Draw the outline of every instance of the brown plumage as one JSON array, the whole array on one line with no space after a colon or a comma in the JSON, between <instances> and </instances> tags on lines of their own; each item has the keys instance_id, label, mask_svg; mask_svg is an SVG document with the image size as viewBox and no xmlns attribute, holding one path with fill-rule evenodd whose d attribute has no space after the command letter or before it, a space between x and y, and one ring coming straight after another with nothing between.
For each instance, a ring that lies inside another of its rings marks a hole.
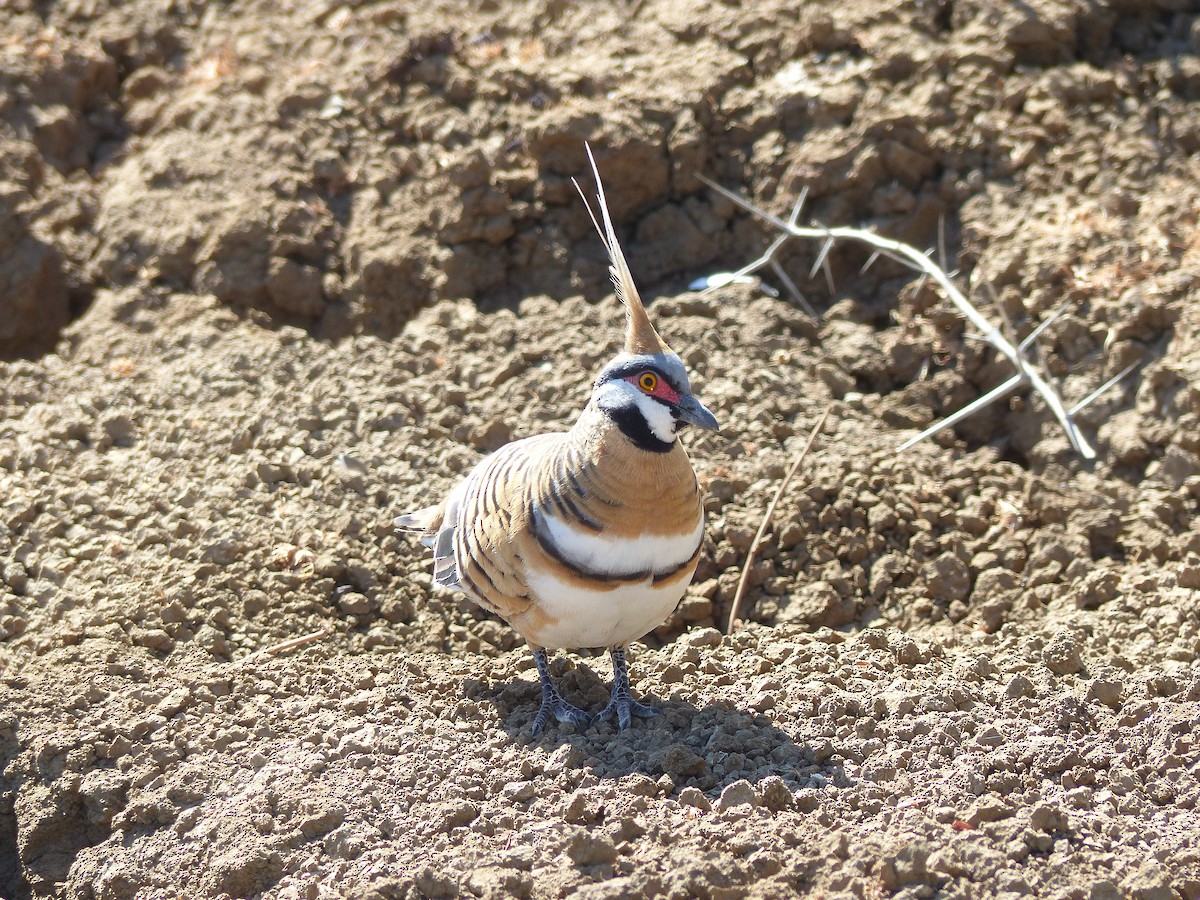
<instances>
[{"instance_id":1,"label":"brown plumage","mask_svg":"<svg viewBox=\"0 0 1200 900\"><path fill-rule=\"evenodd\" d=\"M603 369L587 406L571 431L528 438L508 445L481 461L441 504L398 519L399 527L420 531L435 557L435 584L459 590L512 625L533 647L544 694L534 730L540 729L551 717L583 725L588 716L563 700L549 679L545 648L608 647L614 664L613 698L598 718L615 716L623 729L634 715L649 716L655 711L631 699L625 670L624 648L669 617L691 579L699 559L703 522L702 500L692 466L676 434L686 423L715 430L717 421L691 394L686 371L655 330L635 289L599 186L598 194L603 226L592 216L611 256L613 279L627 311L625 350Z\"/></svg>"}]
</instances>

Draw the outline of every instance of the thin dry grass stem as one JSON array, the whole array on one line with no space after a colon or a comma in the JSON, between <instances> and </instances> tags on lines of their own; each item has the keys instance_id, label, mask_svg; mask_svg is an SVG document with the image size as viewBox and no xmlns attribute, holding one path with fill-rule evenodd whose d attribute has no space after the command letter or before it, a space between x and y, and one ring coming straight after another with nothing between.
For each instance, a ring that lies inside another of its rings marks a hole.
<instances>
[{"instance_id":1,"label":"thin dry grass stem","mask_svg":"<svg viewBox=\"0 0 1200 900\"><path fill-rule=\"evenodd\" d=\"M739 206L794 237L822 241L819 262L825 263L830 245L837 240L850 240L863 243L918 272L925 278L933 281L959 312L980 334L982 338L1010 361L1017 373L1015 377L986 395L987 402L992 402L1016 387L1026 383L1041 396L1063 429L1074 449L1085 459L1094 459L1097 453L1078 428L1059 394L1033 366L1022 350L981 314L952 280L952 275L932 260L929 254L907 244L883 237L868 230L846 227L799 227L755 206L735 193L702 176L697 176L707 185ZM902 449L983 408L982 399L923 432L921 436L904 444Z\"/></svg>"},{"instance_id":2,"label":"thin dry grass stem","mask_svg":"<svg viewBox=\"0 0 1200 900\"><path fill-rule=\"evenodd\" d=\"M738 621L738 615L747 587L749 574L766 533L772 521L775 510L785 490L809 452L817 436L822 429L832 408L831 403L825 409L814 426L804 446L795 459L782 480L766 510L754 539L748 551L728 617L726 632L732 634Z\"/></svg>"},{"instance_id":3,"label":"thin dry grass stem","mask_svg":"<svg viewBox=\"0 0 1200 900\"><path fill-rule=\"evenodd\" d=\"M318 630L256 651L234 662L235 665L241 665L257 661L259 659L278 655L303 646L323 640L334 633L334 625L328 624Z\"/></svg>"}]
</instances>

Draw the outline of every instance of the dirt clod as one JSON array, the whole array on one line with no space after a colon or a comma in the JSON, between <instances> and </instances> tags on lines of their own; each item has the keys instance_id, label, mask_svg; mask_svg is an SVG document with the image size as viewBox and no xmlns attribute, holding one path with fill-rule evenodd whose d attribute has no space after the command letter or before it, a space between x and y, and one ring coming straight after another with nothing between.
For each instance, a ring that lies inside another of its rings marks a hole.
<instances>
[{"instance_id":1,"label":"dirt clod","mask_svg":"<svg viewBox=\"0 0 1200 900\"><path fill-rule=\"evenodd\" d=\"M1082 669L1083 665L1079 643L1077 636L1068 631L1062 631L1055 635L1043 651L1042 656L1043 661L1048 669L1058 675L1068 675L1077 673Z\"/></svg>"}]
</instances>

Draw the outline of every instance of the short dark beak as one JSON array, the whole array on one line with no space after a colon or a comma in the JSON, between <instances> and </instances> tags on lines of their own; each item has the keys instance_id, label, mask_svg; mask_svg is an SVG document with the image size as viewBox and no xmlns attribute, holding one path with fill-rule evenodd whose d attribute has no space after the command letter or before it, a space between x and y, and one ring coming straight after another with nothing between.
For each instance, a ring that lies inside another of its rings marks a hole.
<instances>
[{"instance_id":1,"label":"short dark beak","mask_svg":"<svg viewBox=\"0 0 1200 900\"><path fill-rule=\"evenodd\" d=\"M689 395L681 398L675 407L677 417L682 421L706 430L719 430L719 424L714 415L701 403L693 396Z\"/></svg>"}]
</instances>

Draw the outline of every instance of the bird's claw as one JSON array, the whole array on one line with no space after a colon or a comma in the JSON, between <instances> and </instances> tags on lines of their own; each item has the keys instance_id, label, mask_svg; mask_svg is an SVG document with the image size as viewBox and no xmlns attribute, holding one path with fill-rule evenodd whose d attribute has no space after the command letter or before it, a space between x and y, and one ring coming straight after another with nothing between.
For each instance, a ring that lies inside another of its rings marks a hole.
<instances>
[{"instance_id":1,"label":"bird's claw","mask_svg":"<svg viewBox=\"0 0 1200 900\"><path fill-rule=\"evenodd\" d=\"M590 720L594 723L616 718L619 730L627 730L631 725L633 717L646 718L652 718L660 713L659 709L636 701L629 695L620 696L614 695L603 709Z\"/></svg>"},{"instance_id":2,"label":"bird's claw","mask_svg":"<svg viewBox=\"0 0 1200 900\"><path fill-rule=\"evenodd\" d=\"M533 725L533 733L537 734L548 724L551 718L561 723L569 723L575 725L579 729L586 727L592 719L587 712L571 704L557 694L551 697L544 697Z\"/></svg>"}]
</instances>

